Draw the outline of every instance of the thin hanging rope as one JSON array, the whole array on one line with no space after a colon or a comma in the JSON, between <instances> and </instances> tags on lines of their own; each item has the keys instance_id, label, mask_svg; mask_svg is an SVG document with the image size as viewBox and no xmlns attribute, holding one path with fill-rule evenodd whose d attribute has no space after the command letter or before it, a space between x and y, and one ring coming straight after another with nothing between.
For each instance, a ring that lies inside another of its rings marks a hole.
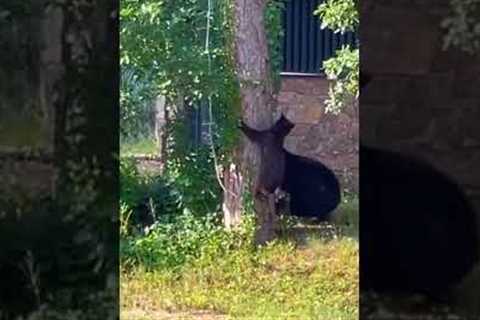
<instances>
[{"instance_id":1,"label":"thin hanging rope","mask_svg":"<svg viewBox=\"0 0 480 320\"><path fill-rule=\"evenodd\" d=\"M213 129L214 121L212 107L212 100L211 93L209 93L208 98L208 109L209 115L208 130L209 142L211 149L217 181L224 193L228 193L237 199L238 195L232 191L227 189L223 183L220 175L218 163L218 157L216 153L213 136ZM211 73L211 57L209 48L210 38L210 29L211 27L210 22L213 10L212 5L212 0L208 0L207 19L206 33L205 42L205 51L207 55L208 63L208 70L209 76Z\"/></svg>"}]
</instances>

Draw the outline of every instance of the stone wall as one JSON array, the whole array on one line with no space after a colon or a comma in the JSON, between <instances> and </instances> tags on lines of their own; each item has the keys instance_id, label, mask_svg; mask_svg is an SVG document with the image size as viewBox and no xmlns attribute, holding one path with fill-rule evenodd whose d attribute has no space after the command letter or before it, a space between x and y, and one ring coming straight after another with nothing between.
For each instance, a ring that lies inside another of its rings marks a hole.
<instances>
[{"instance_id":1,"label":"stone wall","mask_svg":"<svg viewBox=\"0 0 480 320\"><path fill-rule=\"evenodd\" d=\"M373 80L365 89L360 98L360 109L361 141L365 144L398 151L423 158L450 176L461 184L479 213L480 212L480 57L469 56L457 50L442 51L442 30L440 26L442 18L448 14L448 1L367 1L362 3L361 19L362 23L360 38L362 39L361 62L362 69L373 75ZM480 272L475 281L464 284L472 290L464 290L461 300L463 304L480 312L478 304L478 287L480 283Z\"/></svg>"},{"instance_id":2,"label":"stone wall","mask_svg":"<svg viewBox=\"0 0 480 320\"><path fill-rule=\"evenodd\" d=\"M329 81L322 77L283 76L281 89L278 97L280 110L286 115L289 120L295 123L295 127L286 139L285 146L291 152L321 161L336 172L341 182L343 188L354 192L358 192L358 149L359 133L358 110L356 106L349 106L344 114L334 115L325 113L324 101L327 97L329 85Z\"/></svg>"}]
</instances>

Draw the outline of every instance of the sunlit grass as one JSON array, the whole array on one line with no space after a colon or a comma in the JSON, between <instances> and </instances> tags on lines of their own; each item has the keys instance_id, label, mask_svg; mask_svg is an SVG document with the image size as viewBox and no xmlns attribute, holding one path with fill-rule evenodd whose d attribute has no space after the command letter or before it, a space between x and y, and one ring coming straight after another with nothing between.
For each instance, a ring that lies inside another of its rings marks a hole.
<instances>
[{"instance_id":1,"label":"sunlit grass","mask_svg":"<svg viewBox=\"0 0 480 320\"><path fill-rule=\"evenodd\" d=\"M358 318L358 244L357 238L358 218L358 198L346 197L337 210L334 219L337 228L328 228L332 225L320 225L307 219L294 219L290 222L286 221L279 239L267 246L256 248L251 247L253 233L247 232L241 236L229 237L235 233L228 232L215 222L204 221L204 216L195 216L191 214L174 214L175 220L164 222L146 235L126 235L122 242L121 303L121 319L126 320L165 319L200 319L204 320L235 319L284 319L349 320ZM145 149L129 146L128 151ZM247 223L244 230L250 230Z\"/></svg>"},{"instance_id":2,"label":"sunlit grass","mask_svg":"<svg viewBox=\"0 0 480 320\"><path fill-rule=\"evenodd\" d=\"M227 315L235 319L313 319L337 320L357 319L358 313L358 242L346 238L326 242L320 239L310 240L305 246L297 247L292 242L280 241L256 250L242 249L229 252L223 256L201 258L186 265L179 271L160 270L147 272L139 268L129 272L121 272L121 306L123 311L134 310L157 311L200 310L211 310L216 313ZM146 312L141 318L146 319Z\"/></svg>"},{"instance_id":3,"label":"sunlit grass","mask_svg":"<svg viewBox=\"0 0 480 320\"><path fill-rule=\"evenodd\" d=\"M145 138L141 139L128 141L121 141L120 148L120 155L128 157L133 156L142 155L153 156L158 154L158 147L156 141L152 138Z\"/></svg>"}]
</instances>

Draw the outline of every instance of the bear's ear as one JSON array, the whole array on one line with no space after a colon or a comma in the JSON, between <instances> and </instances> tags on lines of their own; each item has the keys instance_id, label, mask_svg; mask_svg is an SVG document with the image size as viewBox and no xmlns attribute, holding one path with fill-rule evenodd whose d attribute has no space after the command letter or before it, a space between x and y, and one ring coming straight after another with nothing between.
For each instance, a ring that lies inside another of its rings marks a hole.
<instances>
[{"instance_id":1,"label":"bear's ear","mask_svg":"<svg viewBox=\"0 0 480 320\"><path fill-rule=\"evenodd\" d=\"M256 143L260 142L261 138L262 135L260 131L253 129L250 127L242 120L239 125L239 128L251 142Z\"/></svg>"},{"instance_id":2,"label":"bear's ear","mask_svg":"<svg viewBox=\"0 0 480 320\"><path fill-rule=\"evenodd\" d=\"M289 132L293 129L295 125L289 120L285 117L283 113L282 113L279 119L274 125L271 129L271 132L278 136L285 137L289 134Z\"/></svg>"}]
</instances>

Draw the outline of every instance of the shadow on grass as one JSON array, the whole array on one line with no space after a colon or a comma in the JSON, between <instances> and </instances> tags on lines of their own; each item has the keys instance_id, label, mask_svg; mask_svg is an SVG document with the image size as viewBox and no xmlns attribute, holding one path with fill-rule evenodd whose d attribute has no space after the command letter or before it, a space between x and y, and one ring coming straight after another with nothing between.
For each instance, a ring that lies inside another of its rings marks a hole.
<instances>
[{"instance_id":1,"label":"shadow on grass","mask_svg":"<svg viewBox=\"0 0 480 320\"><path fill-rule=\"evenodd\" d=\"M280 229L280 235L283 239L293 241L300 245L306 245L310 239L320 239L324 241L329 241L344 237L351 238L358 241L359 216L358 201L358 196L346 196L340 205L331 215L329 221L325 222L319 221L314 218L283 218Z\"/></svg>"}]
</instances>

